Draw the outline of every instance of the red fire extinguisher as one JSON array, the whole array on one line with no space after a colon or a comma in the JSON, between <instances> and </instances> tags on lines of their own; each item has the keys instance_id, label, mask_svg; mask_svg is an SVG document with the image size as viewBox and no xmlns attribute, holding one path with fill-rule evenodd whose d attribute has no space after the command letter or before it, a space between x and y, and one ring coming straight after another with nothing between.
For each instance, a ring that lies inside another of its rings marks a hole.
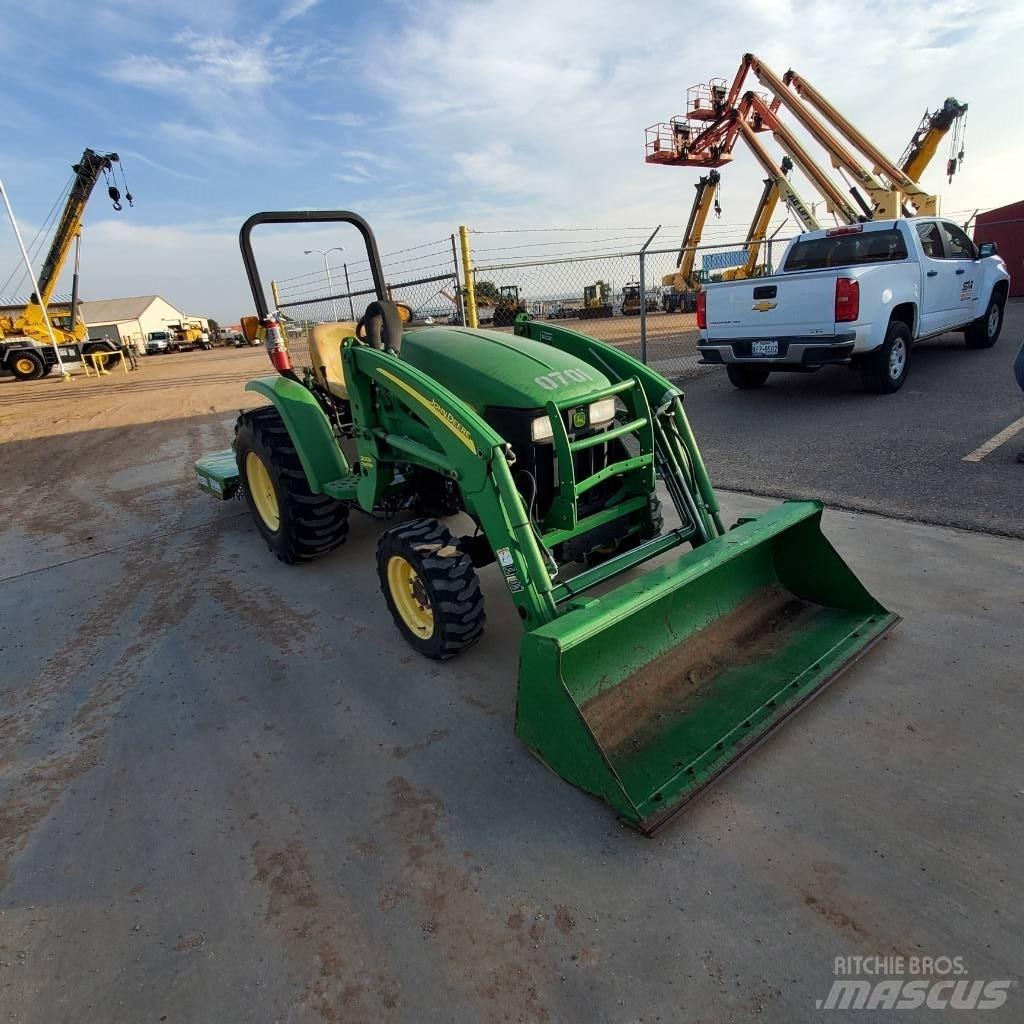
<instances>
[{"instance_id":1,"label":"red fire extinguisher","mask_svg":"<svg viewBox=\"0 0 1024 1024\"><path fill-rule=\"evenodd\" d=\"M279 323L278 314L272 312L267 315L263 322L264 332L264 342L271 361L277 371L283 373L292 371L292 367L287 349L284 333Z\"/></svg>"}]
</instances>

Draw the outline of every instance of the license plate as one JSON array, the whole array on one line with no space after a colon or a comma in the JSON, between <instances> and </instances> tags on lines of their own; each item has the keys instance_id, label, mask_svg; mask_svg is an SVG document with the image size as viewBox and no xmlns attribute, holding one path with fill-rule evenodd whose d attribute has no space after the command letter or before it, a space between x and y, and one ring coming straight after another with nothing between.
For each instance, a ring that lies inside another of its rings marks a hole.
<instances>
[{"instance_id":1,"label":"license plate","mask_svg":"<svg viewBox=\"0 0 1024 1024\"><path fill-rule=\"evenodd\" d=\"M751 354L755 356L777 356L779 353L779 340L764 340L762 341L752 341Z\"/></svg>"}]
</instances>

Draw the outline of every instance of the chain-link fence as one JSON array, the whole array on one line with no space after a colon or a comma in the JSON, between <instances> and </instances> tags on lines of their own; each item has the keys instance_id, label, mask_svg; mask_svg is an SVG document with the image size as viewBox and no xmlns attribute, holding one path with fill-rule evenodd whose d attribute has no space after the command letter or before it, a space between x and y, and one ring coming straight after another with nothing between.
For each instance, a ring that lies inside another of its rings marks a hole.
<instances>
[{"instance_id":1,"label":"chain-link fence","mask_svg":"<svg viewBox=\"0 0 1024 1024\"><path fill-rule=\"evenodd\" d=\"M479 327L511 331L516 316L524 311L536 319L556 321L622 349L669 377L680 378L698 372L696 295L704 284L737 276L757 277L772 273L788 239L773 238L750 248L744 240L716 241L685 250L665 246L669 233L627 227L606 238L567 238L556 229L544 229L543 240L492 242L484 232L471 232L474 288ZM293 366L310 366L309 338L312 327L321 323L358 320L375 296L368 260L333 264L326 258L322 269L272 282L274 305L283 314ZM382 260L390 298L407 304L413 312L413 325L465 323L468 310L462 259L455 235L383 255Z\"/></svg>"},{"instance_id":2,"label":"chain-link fence","mask_svg":"<svg viewBox=\"0 0 1024 1024\"><path fill-rule=\"evenodd\" d=\"M316 271L271 283L275 308L282 314L292 365L300 369L310 365L309 336L314 325L332 322L359 321L369 303L377 299L367 259L331 265L326 259L324 267ZM414 325L464 322L454 240L450 237L381 256L389 297L411 307Z\"/></svg>"},{"instance_id":3,"label":"chain-link fence","mask_svg":"<svg viewBox=\"0 0 1024 1024\"><path fill-rule=\"evenodd\" d=\"M511 260L473 268L479 326L510 329L516 314L523 311L538 319L555 320L623 350L670 377L683 377L698 371L696 297L703 284L738 276L757 277L772 273L774 263L786 245L784 240L774 239L749 248L743 240L704 245L681 252L679 248L640 248L631 252Z\"/></svg>"}]
</instances>

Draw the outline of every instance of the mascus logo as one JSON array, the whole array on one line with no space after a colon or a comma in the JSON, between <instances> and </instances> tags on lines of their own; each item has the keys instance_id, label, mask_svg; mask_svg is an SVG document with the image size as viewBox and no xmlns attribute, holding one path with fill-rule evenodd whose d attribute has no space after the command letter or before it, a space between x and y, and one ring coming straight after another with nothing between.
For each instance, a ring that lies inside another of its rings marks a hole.
<instances>
[{"instance_id":1,"label":"mascus logo","mask_svg":"<svg viewBox=\"0 0 1024 1024\"><path fill-rule=\"evenodd\" d=\"M752 311L765 312L772 310L777 307L777 302L769 300L759 300L752 305Z\"/></svg>"}]
</instances>

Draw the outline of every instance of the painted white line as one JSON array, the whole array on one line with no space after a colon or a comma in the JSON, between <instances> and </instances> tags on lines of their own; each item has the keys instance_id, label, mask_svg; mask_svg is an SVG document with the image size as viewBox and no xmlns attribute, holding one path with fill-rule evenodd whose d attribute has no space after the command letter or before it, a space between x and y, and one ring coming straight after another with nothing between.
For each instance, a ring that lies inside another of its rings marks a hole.
<instances>
[{"instance_id":1,"label":"painted white line","mask_svg":"<svg viewBox=\"0 0 1024 1024\"><path fill-rule=\"evenodd\" d=\"M1015 435L1024 429L1024 417L1021 417L966 456L961 460L967 462L979 462L997 448L1009 440Z\"/></svg>"}]
</instances>

